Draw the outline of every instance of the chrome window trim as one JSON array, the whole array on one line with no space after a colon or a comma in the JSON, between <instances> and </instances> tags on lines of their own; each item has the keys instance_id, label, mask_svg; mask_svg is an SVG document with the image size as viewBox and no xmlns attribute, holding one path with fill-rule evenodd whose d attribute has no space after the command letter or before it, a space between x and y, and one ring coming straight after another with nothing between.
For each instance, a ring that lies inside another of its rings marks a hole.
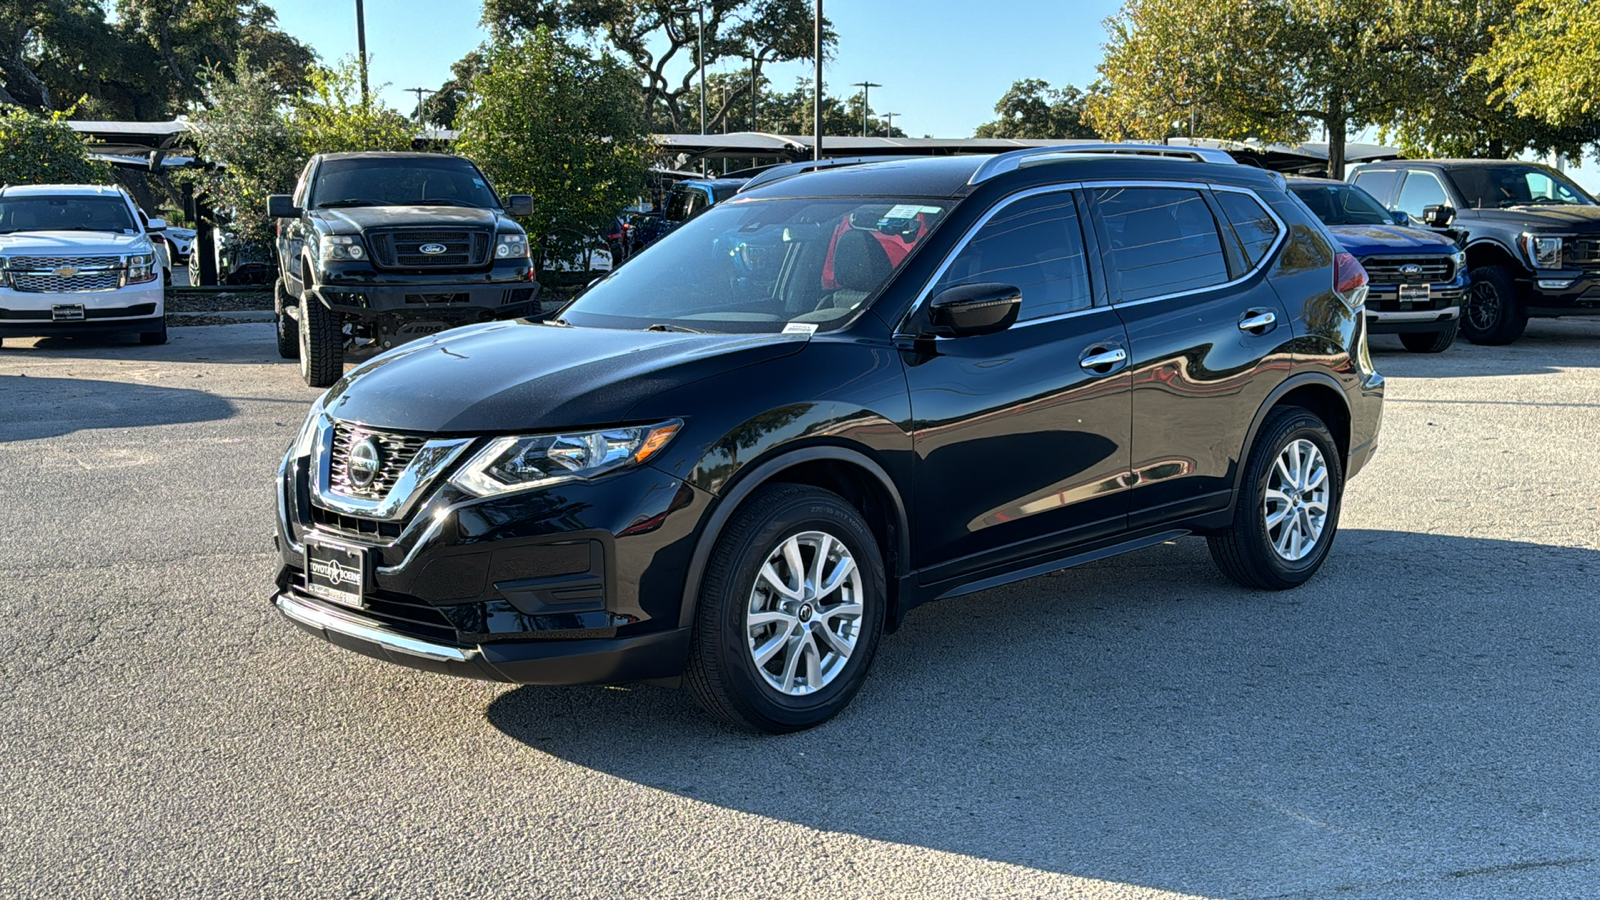
<instances>
[{"instance_id":1,"label":"chrome window trim","mask_svg":"<svg viewBox=\"0 0 1600 900\"><path fill-rule=\"evenodd\" d=\"M1220 191L1244 194L1255 200L1279 228L1275 242L1262 254L1261 260L1238 277L1222 283L1131 301L1111 300L1112 308L1123 308L1179 298L1234 287L1252 279L1270 264L1287 239L1288 225L1254 189L1242 186L1170 181L1118 181L1089 183L1087 187L1097 189L1102 187L1169 188ZM1104 259L1110 257L1108 251L1101 254ZM1219 241L1225 238L1219 230Z\"/></svg>"},{"instance_id":2,"label":"chrome window trim","mask_svg":"<svg viewBox=\"0 0 1600 900\"><path fill-rule=\"evenodd\" d=\"M331 459L334 425L334 419L324 413L319 420L311 457L311 484L313 501L319 505L337 512L388 521L400 520L409 513L437 477L473 442L472 438L448 439L430 439L421 446L384 497L374 501L335 493L331 486Z\"/></svg>"}]
</instances>

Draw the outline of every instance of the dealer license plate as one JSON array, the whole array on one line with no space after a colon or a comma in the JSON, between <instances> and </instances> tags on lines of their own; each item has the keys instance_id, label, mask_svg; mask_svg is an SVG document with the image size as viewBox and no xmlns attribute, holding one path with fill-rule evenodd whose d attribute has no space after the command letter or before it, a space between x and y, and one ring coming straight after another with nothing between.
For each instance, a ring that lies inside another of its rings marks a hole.
<instances>
[{"instance_id":1,"label":"dealer license plate","mask_svg":"<svg viewBox=\"0 0 1600 900\"><path fill-rule=\"evenodd\" d=\"M306 568L306 586L309 593L324 600L356 608L364 607L364 588L366 569L365 551L360 548L308 538L305 546Z\"/></svg>"},{"instance_id":2,"label":"dealer license plate","mask_svg":"<svg viewBox=\"0 0 1600 900\"><path fill-rule=\"evenodd\" d=\"M1430 285L1400 285L1398 289L1398 300L1403 303L1420 302L1427 302L1430 298Z\"/></svg>"},{"instance_id":3,"label":"dealer license plate","mask_svg":"<svg viewBox=\"0 0 1600 900\"><path fill-rule=\"evenodd\" d=\"M84 307L80 305L54 305L52 309L52 321L80 321L85 319Z\"/></svg>"}]
</instances>

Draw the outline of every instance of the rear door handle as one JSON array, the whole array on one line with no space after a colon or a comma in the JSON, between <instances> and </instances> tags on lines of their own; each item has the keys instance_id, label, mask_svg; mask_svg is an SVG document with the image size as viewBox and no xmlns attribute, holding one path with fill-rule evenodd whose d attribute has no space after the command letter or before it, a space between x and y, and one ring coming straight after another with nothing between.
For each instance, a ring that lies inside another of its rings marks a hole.
<instances>
[{"instance_id":1,"label":"rear door handle","mask_svg":"<svg viewBox=\"0 0 1600 900\"><path fill-rule=\"evenodd\" d=\"M1240 320L1238 326L1241 331L1257 334L1262 334L1276 324L1276 314L1268 310L1248 310Z\"/></svg>"},{"instance_id":2,"label":"rear door handle","mask_svg":"<svg viewBox=\"0 0 1600 900\"><path fill-rule=\"evenodd\" d=\"M1128 360L1127 352L1121 347L1092 348L1090 353L1080 359L1080 365L1083 369L1102 375L1110 373L1114 367L1118 366Z\"/></svg>"}]
</instances>

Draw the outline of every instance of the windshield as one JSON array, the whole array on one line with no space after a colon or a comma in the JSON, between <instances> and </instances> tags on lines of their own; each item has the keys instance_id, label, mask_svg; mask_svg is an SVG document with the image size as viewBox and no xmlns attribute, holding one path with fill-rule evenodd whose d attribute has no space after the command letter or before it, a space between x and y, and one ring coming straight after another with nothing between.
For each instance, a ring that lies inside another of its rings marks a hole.
<instances>
[{"instance_id":1,"label":"windshield","mask_svg":"<svg viewBox=\"0 0 1600 900\"><path fill-rule=\"evenodd\" d=\"M719 204L674 231L581 296L562 315L563 322L583 326L734 333L775 333L794 322L824 330L841 324L881 289L948 211L949 201L811 198L729 202Z\"/></svg>"},{"instance_id":2,"label":"windshield","mask_svg":"<svg viewBox=\"0 0 1600 900\"><path fill-rule=\"evenodd\" d=\"M1374 198L1364 190L1355 186L1336 182L1327 184L1313 183L1290 183L1290 190L1327 226L1349 225L1394 225L1394 217Z\"/></svg>"},{"instance_id":3,"label":"windshield","mask_svg":"<svg viewBox=\"0 0 1600 900\"><path fill-rule=\"evenodd\" d=\"M125 201L119 196L26 196L0 199L0 233L47 231L86 231L137 234L139 229Z\"/></svg>"},{"instance_id":4,"label":"windshield","mask_svg":"<svg viewBox=\"0 0 1600 900\"><path fill-rule=\"evenodd\" d=\"M440 155L436 157L366 157L324 160L318 169L311 206L315 208L402 205L433 205L499 209L500 204L481 174L469 161L456 157Z\"/></svg>"},{"instance_id":5,"label":"windshield","mask_svg":"<svg viewBox=\"0 0 1600 900\"><path fill-rule=\"evenodd\" d=\"M1526 205L1558 204L1592 206L1596 202L1581 189L1552 170L1525 164L1471 165L1447 170L1448 175L1470 207L1481 209L1505 208Z\"/></svg>"}]
</instances>

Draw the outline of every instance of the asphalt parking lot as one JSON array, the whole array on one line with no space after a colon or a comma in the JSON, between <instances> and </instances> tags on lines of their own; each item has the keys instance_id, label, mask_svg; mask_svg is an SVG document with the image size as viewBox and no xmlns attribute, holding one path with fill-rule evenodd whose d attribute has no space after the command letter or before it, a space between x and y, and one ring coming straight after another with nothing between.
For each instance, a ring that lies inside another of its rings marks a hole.
<instances>
[{"instance_id":1,"label":"asphalt parking lot","mask_svg":"<svg viewBox=\"0 0 1600 900\"><path fill-rule=\"evenodd\" d=\"M0 623L0 895L40 897L407 896L449 897L920 896L1443 898L1591 897L1600 892L1600 415L1600 321L1535 322L1518 345L1410 356L1391 338L1374 340L1375 360L1391 380L1382 450L1348 491L1340 536L1321 575L1296 593L1253 593L1224 581L1197 539L923 608L885 642L862 695L835 721L811 732L773 739L730 734L712 725L683 693L654 688L522 689L421 674L339 650L296 631L268 607L272 472L314 394L275 353L270 325L175 328L166 347L111 341L7 341L0 355Z\"/></svg>"}]
</instances>

